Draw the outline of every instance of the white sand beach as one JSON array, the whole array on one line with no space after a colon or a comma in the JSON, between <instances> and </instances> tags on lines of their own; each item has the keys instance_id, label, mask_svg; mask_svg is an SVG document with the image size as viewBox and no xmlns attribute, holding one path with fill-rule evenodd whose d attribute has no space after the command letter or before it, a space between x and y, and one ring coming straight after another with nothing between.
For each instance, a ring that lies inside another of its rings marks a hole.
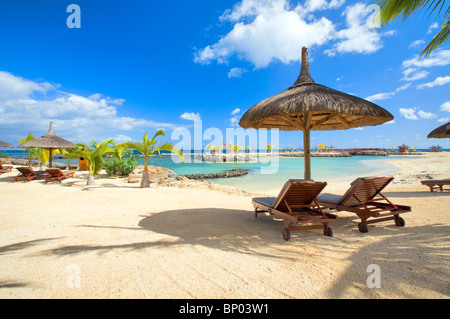
<instances>
[{"instance_id":1,"label":"white sand beach","mask_svg":"<svg viewBox=\"0 0 450 319\"><path fill-rule=\"evenodd\" d=\"M450 152L441 152L414 157L406 156L391 162L402 170L394 175L395 179L383 192L394 203L412 206L412 212L402 215L406 222L406 227L396 227L392 221L369 225L369 233L360 233L357 226L359 219L354 213L338 212L339 220L332 224L334 237L323 236L321 230L294 231L289 242L281 238L282 221L272 216L261 214L255 220L251 200L256 194L204 182L176 182L171 185L142 189L121 179L98 176L95 186L86 187L86 172L77 172L74 178L46 185L44 181L13 182L16 171L0 175L0 298L257 298L450 298L450 186L445 186L443 192L432 192L419 181L428 178L450 178ZM380 270L380 288L370 288L367 284L369 265L378 265ZM329 184L323 192L345 192L351 180ZM276 190L269 194L276 196Z\"/></svg>"}]
</instances>

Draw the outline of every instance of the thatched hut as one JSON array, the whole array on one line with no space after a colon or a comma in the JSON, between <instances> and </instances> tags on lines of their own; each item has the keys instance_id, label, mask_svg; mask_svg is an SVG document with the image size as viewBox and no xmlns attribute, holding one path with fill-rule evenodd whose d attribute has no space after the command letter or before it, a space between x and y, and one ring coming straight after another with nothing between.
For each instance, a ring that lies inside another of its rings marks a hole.
<instances>
[{"instance_id":1,"label":"thatched hut","mask_svg":"<svg viewBox=\"0 0 450 319\"><path fill-rule=\"evenodd\" d=\"M409 146L408 146L404 144L403 144L399 146L398 145L399 152L402 153L409 153Z\"/></svg>"},{"instance_id":2,"label":"thatched hut","mask_svg":"<svg viewBox=\"0 0 450 319\"><path fill-rule=\"evenodd\" d=\"M53 130L53 125L51 121L49 131L46 135L45 135L40 138L33 139L18 145L18 148L39 148L48 149L50 154L49 157L49 167L52 168L52 154L53 150L61 149L65 149L75 147L76 145L56 135Z\"/></svg>"},{"instance_id":3,"label":"thatched hut","mask_svg":"<svg viewBox=\"0 0 450 319\"><path fill-rule=\"evenodd\" d=\"M8 148L12 148L15 147L11 144L0 140L0 147Z\"/></svg>"},{"instance_id":4,"label":"thatched hut","mask_svg":"<svg viewBox=\"0 0 450 319\"><path fill-rule=\"evenodd\" d=\"M275 96L270 97L260 102L248 110L241 118L239 124L242 128L269 129L275 128L286 131L303 130L304 136L305 173L304 178L311 179L310 166L310 130L339 130L367 126L379 125L393 119L392 115L386 110L371 102L315 83L310 75L309 68L307 49L303 47L300 75L293 85Z\"/></svg>"},{"instance_id":5,"label":"thatched hut","mask_svg":"<svg viewBox=\"0 0 450 319\"><path fill-rule=\"evenodd\" d=\"M449 122L445 124L441 126L440 126L432 131L428 134L427 138L450 138L450 122Z\"/></svg>"}]
</instances>

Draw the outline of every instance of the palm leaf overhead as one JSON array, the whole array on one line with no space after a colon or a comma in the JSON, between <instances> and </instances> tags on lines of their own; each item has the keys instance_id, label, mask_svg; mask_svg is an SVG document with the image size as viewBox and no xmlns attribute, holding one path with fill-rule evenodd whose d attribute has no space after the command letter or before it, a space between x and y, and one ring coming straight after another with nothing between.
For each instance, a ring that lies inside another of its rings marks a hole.
<instances>
[{"instance_id":1,"label":"palm leaf overhead","mask_svg":"<svg viewBox=\"0 0 450 319\"><path fill-rule=\"evenodd\" d=\"M450 35L450 5L448 5L449 1L441 0L379 0L375 2L380 6L379 22L384 26L400 17L404 20L425 9L425 13L432 15L436 15L436 19L443 14L443 21L441 29L433 38L431 42L426 46L420 55L427 57L436 49L447 41Z\"/></svg>"}]
</instances>

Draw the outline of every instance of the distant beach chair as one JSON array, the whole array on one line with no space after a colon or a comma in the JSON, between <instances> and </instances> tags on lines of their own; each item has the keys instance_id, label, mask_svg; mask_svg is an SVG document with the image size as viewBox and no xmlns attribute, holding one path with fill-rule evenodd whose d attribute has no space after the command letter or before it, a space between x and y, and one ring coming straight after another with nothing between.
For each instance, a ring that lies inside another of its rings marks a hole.
<instances>
[{"instance_id":1,"label":"distant beach chair","mask_svg":"<svg viewBox=\"0 0 450 319\"><path fill-rule=\"evenodd\" d=\"M17 167L16 169L20 172L17 176L13 176L16 182L19 181L30 181L33 179L40 179L47 175L48 174L44 171L35 171L30 167Z\"/></svg>"},{"instance_id":2,"label":"distant beach chair","mask_svg":"<svg viewBox=\"0 0 450 319\"><path fill-rule=\"evenodd\" d=\"M450 185L450 177L449 179L435 180L427 180L421 181L421 184L425 185L429 187L432 193L435 187L440 189L441 193L443 190L443 186L446 185Z\"/></svg>"},{"instance_id":3,"label":"distant beach chair","mask_svg":"<svg viewBox=\"0 0 450 319\"><path fill-rule=\"evenodd\" d=\"M368 232L368 224L390 220L394 220L396 226L405 227L405 222L403 218L398 215L411 211L411 207L407 206L394 204L380 192L394 179L390 176L388 177L370 177L358 178L351 183L351 186L343 196L325 193L318 196L319 203L328 208L340 211L349 211L357 214L361 221L358 225L360 232L364 233ZM371 217L375 219L367 220Z\"/></svg>"},{"instance_id":4,"label":"distant beach chair","mask_svg":"<svg viewBox=\"0 0 450 319\"><path fill-rule=\"evenodd\" d=\"M8 171L8 169L11 173L12 171L13 166L3 166L0 162L0 173L4 173Z\"/></svg>"},{"instance_id":5,"label":"distant beach chair","mask_svg":"<svg viewBox=\"0 0 450 319\"><path fill-rule=\"evenodd\" d=\"M49 176L48 176L44 178L47 184L49 182L58 181L60 184L64 178L65 179L69 177L74 177L75 172L71 171L62 171L58 168L50 168L45 170L48 172Z\"/></svg>"},{"instance_id":6,"label":"distant beach chair","mask_svg":"<svg viewBox=\"0 0 450 319\"><path fill-rule=\"evenodd\" d=\"M327 184L326 182L318 182L306 180L289 179L285 184L277 197L260 197L252 199L252 203L255 209L255 218L257 218L258 213L267 212L282 218L285 226L282 231L282 236L284 240L289 241L291 230L318 229L323 229L326 236L333 236L332 228L328 226L328 222L333 222L337 220L337 216L323 211L317 199L318 194L324 189ZM300 224L309 224L307 225L298 225Z\"/></svg>"}]
</instances>

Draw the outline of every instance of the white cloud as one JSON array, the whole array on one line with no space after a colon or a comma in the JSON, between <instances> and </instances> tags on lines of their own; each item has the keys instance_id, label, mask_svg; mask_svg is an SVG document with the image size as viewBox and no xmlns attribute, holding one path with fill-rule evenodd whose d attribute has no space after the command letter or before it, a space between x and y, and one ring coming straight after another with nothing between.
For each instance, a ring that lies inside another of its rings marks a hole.
<instances>
[{"instance_id":1,"label":"white cloud","mask_svg":"<svg viewBox=\"0 0 450 319\"><path fill-rule=\"evenodd\" d=\"M407 60L402 63L402 66L406 68L411 67L425 68L437 66L444 66L450 64L450 50L438 50L431 54L429 57L425 58L421 58L417 56L411 59Z\"/></svg>"},{"instance_id":2,"label":"white cloud","mask_svg":"<svg viewBox=\"0 0 450 319\"><path fill-rule=\"evenodd\" d=\"M248 72L248 70L244 68L233 68L229 71L228 76L228 78L236 77L239 78L241 77L243 73Z\"/></svg>"},{"instance_id":3,"label":"white cloud","mask_svg":"<svg viewBox=\"0 0 450 319\"><path fill-rule=\"evenodd\" d=\"M402 79L402 80L407 81L413 81L424 78L428 76L429 72L425 71L424 70L420 71L416 68L411 67L409 68L408 68L402 72L404 76Z\"/></svg>"},{"instance_id":4,"label":"white cloud","mask_svg":"<svg viewBox=\"0 0 450 319\"><path fill-rule=\"evenodd\" d=\"M208 63L215 59L219 63L225 63L231 55L236 55L239 59L248 61L258 68L265 67L274 61L280 61L286 63L299 60L302 46L310 47L323 44L332 38L334 27L331 21L325 18L318 19L308 22L304 19L305 10L301 6L291 9L287 0L243 0L235 5L232 10L228 10L220 17L220 21L233 23L233 29L216 43L207 46L196 53L194 61L198 63Z\"/></svg>"},{"instance_id":5,"label":"white cloud","mask_svg":"<svg viewBox=\"0 0 450 319\"><path fill-rule=\"evenodd\" d=\"M329 49L323 51L330 56L340 53L356 52L365 54L374 52L382 47L381 36L388 36L394 34L394 31L387 31L382 35L374 28L368 27L368 20L372 16L371 7L361 2L347 7L343 14L346 22L344 28L338 31L335 26L340 24L340 20L336 24L324 16L316 17L315 13L323 10L338 9L344 4L345 0L309 0L304 3L292 2L288 0L242 0L226 11L220 17L221 25L231 23L232 29L215 43L206 46L194 53L194 59L195 63L208 64L215 60L220 64L229 62L229 58L233 56L251 63L257 68L267 67L270 63L278 61L287 64L301 59L301 47L313 48L334 42ZM231 77L233 73L227 75Z\"/></svg>"},{"instance_id":6,"label":"white cloud","mask_svg":"<svg viewBox=\"0 0 450 319\"><path fill-rule=\"evenodd\" d=\"M448 102L443 103L440 107L441 110L444 111L450 112L450 101L446 101Z\"/></svg>"},{"instance_id":7,"label":"white cloud","mask_svg":"<svg viewBox=\"0 0 450 319\"><path fill-rule=\"evenodd\" d=\"M430 34L434 28L435 29L439 27L439 26L437 22L434 22L434 23L430 25L429 29L427 30L427 34Z\"/></svg>"},{"instance_id":8,"label":"white cloud","mask_svg":"<svg viewBox=\"0 0 450 319\"><path fill-rule=\"evenodd\" d=\"M418 113L419 117L423 119L432 119L437 117L434 113L422 111L423 110L419 110Z\"/></svg>"},{"instance_id":9,"label":"white cloud","mask_svg":"<svg viewBox=\"0 0 450 319\"><path fill-rule=\"evenodd\" d=\"M414 41L410 44L408 48L415 48L424 44L425 44L425 41L423 40L417 40L415 41Z\"/></svg>"},{"instance_id":10,"label":"white cloud","mask_svg":"<svg viewBox=\"0 0 450 319\"><path fill-rule=\"evenodd\" d=\"M191 112L192 113L186 112L179 117L182 119L194 121L200 121L201 119L200 115L199 113L195 113Z\"/></svg>"},{"instance_id":11,"label":"white cloud","mask_svg":"<svg viewBox=\"0 0 450 319\"><path fill-rule=\"evenodd\" d=\"M449 122L450 121L450 117L445 117L447 118L440 118L436 121L441 122Z\"/></svg>"},{"instance_id":12,"label":"white cloud","mask_svg":"<svg viewBox=\"0 0 450 319\"><path fill-rule=\"evenodd\" d=\"M437 77L434 81L418 85L417 88L420 89L427 87L431 87L440 86L444 85L450 82L450 76L447 76L443 77Z\"/></svg>"},{"instance_id":13,"label":"white cloud","mask_svg":"<svg viewBox=\"0 0 450 319\"><path fill-rule=\"evenodd\" d=\"M233 116L230 119L230 125L233 126L237 126L238 124L240 115L238 114L242 111L238 108L235 108L230 114Z\"/></svg>"},{"instance_id":14,"label":"white cloud","mask_svg":"<svg viewBox=\"0 0 450 319\"><path fill-rule=\"evenodd\" d=\"M408 109L404 108L400 108L399 111L401 115L408 119L413 120L418 120L418 118L416 114L415 113L415 109L411 108Z\"/></svg>"},{"instance_id":15,"label":"white cloud","mask_svg":"<svg viewBox=\"0 0 450 319\"><path fill-rule=\"evenodd\" d=\"M310 12L321 10L334 9L341 7L345 2L345 0L333 0L329 1L323 0L309 0L305 2L305 7L309 13Z\"/></svg>"},{"instance_id":16,"label":"white cloud","mask_svg":"<svg viewBox=\"0 0 450 319\"><path fill-rule=\"evenodd\" d=\"M391 98L401 91L406 90L411 84L412 83L408 83L400 87L398 87L395 91L384 93L380 93L369 96L365 98L366 100L374 102L373 101L388 99Z\"/></svg>"},{"instance_id":17,"label":"white cloud","mask_svg":"<svg viewBox=\"0 0 450 319\"><path fill-rule=\"evenodd\" d=\"M130 131L138 129L175 129L177 125L169 123L160 123L140 118L123 117L118 115L118 107L124 103L125 99L115 99L98 94L94 94L88 97L65 92L59 89L60 85L55 85L45 82L27 80L4 71L0 71L0 128L10 136L25 135L30 132L34 134L45 133L48 128L49 122L53 121L55 130L66 138L88 140L95 138L110 136L111 131Z\"/></svg>"},{"instance_id":18,"label":"white cloud","mask_svg":"<svg viewBox=\"0 0 450 319\"><path fill-rule=\"evenodd\" d=\"M238 108L237 108L231 112L231 115L235 115L239 113L241 110Z\"/></svg>"},{"instance_id":19,"label":"white cloud","mask_svg":"<svg viewBox=\"0 0 450 319\"><path fill-rule=\"evenodd\" d=\"M346 18L347 28L336 32L336 38L341 40L332 49L325 52L329 55L333 55L337 52L342 53L354 52L359 53L373 53L382 47L381 36L375 29L371 29L367 27L367 21L369 12L368 10L368 6L362 3L357 3L356 5L350 6L345 10L344 14ZM384 35L390 35L393 33L388 33Z\"/></svg>"},{"instance_id":20,"label":"white cloud","mask_svg":"<svg viewBox=\"0 0 450 319\"><path fill-rule=\"evenodd\" d=\"M430 112L426 112L415 107L416 108L400 108L399 110L400 114L406 118L406 119L415 120L419 120L419 118L424 119L431 119L436 118L436 114Z\"/></svg>"},{"instance_id":21,"label":"white cloud","mask_svg":"<svg viewBox=\"0 0 450 319\"><path fill-rule=\"evenodd\" d=\"M19 99L26 98L32 94L37 92L45 94L48 91L57 88L51 84L47 82L38 82L27 80L4 71L0 71L0 100L2 101L10 99Z\"/></svg>"}]
</instances>

